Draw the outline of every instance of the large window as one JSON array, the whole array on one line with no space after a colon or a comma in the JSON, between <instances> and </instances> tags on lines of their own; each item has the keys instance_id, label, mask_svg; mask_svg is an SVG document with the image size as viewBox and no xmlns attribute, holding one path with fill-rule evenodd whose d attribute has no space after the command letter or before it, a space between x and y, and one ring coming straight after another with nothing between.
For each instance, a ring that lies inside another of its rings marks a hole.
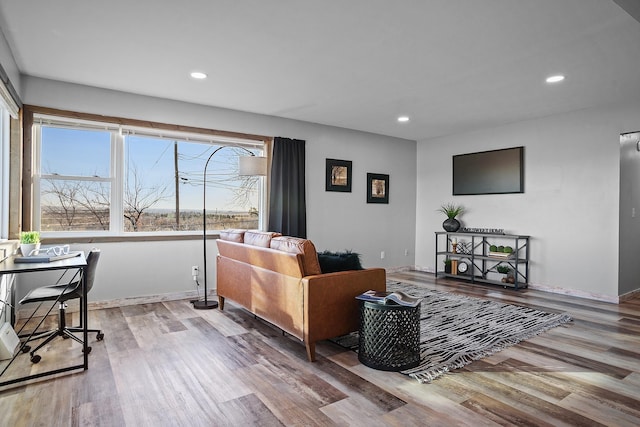
<instances>
[{"instance_id":1,"label":"large window","mask_svg":"<svg viewBox=\"0 0 640 427\"><path fill-rule=\"evenodd\" d=\"M189 232L202 230L204 171L205 163L213 151L223 146L209 162L206 179L207 230L217 230L227 228L260 228L264 184L260 177L238 177L238 156L248 155L247 150L259 156L263 155L264 144L259 142L174 131L160 131L150 128L140 128L57 118L34 116L35 161L34 188L34 227L45 234L79 233L83 234L168 233Z\"/></svg>"}]
</instances>

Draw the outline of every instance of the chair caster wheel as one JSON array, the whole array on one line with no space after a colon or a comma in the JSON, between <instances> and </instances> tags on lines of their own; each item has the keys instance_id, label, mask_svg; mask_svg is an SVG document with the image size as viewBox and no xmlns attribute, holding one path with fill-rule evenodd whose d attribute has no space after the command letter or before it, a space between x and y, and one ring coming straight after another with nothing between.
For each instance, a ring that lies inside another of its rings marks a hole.
<instances>
[{"instance_id":1,"label":"chair caster wheel","mask_svg":"<svg viewBox=\"0 0 640 427\"><path fill-rule=\"evenodd\" d=\"M21 349L22 353L28 353L31 349L31 347L27 345L26 345Z\"/></svg>"},{"instance_id":2,"label":"chair caster wheel","mask_svg":"<svg viewBox=\"0 0 640 427\"><path fill-rule=\"evenodd\" d=\"M104 333L99 333L96 335L96 339L99 341L102 341L104 338Z\"/></svg>"},{"instance_id":3,"label":"chair caster wheel","mask_svg":"<svg viewBox=\"0 0 640 427\"><path fill-rule=\"evenodd\" d=\"M39 363L41 359L41 356L39 355L32 355L30 359L31 362L35 364Z\"/></svg>"},{"instance_id":4,"label":"chair caster wheel","mask_svg":"<svg viewBox=\"0 0 640 427\"><path fill-rule=\"evenodd\" d=\"M62 338L64 339L68 339L70 338L66 335L62 335Z\"/></svg>"},{"instance_id":5,"label":"chair caster wheel","mask_svg":"<svg viewBox=\"0 0 640 427\"><path fill-rule=\"evenodd\" d=\"M88 346L87 349L87 354L90 354L92 349L92 347ZM83 348L83 352L84 354L84 350Z\"/></svg>"}]
</instances>

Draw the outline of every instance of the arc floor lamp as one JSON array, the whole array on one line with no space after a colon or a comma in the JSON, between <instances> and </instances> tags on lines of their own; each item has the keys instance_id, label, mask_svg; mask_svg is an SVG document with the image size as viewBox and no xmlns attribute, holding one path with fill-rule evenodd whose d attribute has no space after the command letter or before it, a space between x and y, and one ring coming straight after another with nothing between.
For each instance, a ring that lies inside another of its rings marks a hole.
<instances>
[{"instance_id":1,"label":"arc floor lamp","mask_svg":"<svg viewBox=\"0 0 640 427\"><path fill-rule=\"evenodd\" d=\"M239 176L265 176L267 173L267 158L258 156L242 146L225 145L218 148L211 153L206 162L203 173L203 252L204 258L203 262L204 284L204 299L192 302L195 309L212 309L218 307L218 301L208 299L207 272L207 243L206 220L206 196L207 168L210 161L217 152L224 148L237 148L245 151L249 155L238 157L239 165Z\"/></svg>"}]
</instances>

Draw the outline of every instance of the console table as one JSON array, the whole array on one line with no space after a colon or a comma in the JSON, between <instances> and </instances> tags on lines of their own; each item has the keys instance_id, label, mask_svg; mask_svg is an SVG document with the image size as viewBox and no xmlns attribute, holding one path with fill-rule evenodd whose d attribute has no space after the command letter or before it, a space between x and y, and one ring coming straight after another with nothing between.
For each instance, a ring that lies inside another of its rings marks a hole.
<instances>
[{"instance_id":1,"label":"console table","mask_svg":"<svg viewBox=\"0 0 640 427\"><path fill-rule=\"evenodd\" d=\"M435 232L435 266L436 276L452 277L458 279L469 280L473 283L478 282L499 285L516 289L527 287L529 282L529 258L530 236L522 235L498 234L486 234L466 232ZM499 246L511 246L514 251L510 254L490 252L492 245ZM507 275L498 271L506 267L510 269L513 283L506 281ZM442 265L445 260L451 261L452 271L444 271ZM456 247L454 252L454 242Z\"/></svg>"}]
</instances>

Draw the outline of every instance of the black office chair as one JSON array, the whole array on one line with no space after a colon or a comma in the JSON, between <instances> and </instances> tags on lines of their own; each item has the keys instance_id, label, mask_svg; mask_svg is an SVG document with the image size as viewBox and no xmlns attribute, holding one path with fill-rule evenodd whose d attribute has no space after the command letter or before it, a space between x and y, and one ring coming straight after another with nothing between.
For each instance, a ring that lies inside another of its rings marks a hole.
<instances>
[{"instance_id":1,"label":"black office chair","mask_svg":"<svg viewBox=\"0 0 640 427\"><path fill-rule=\"evenodd\" d=\"M58 328L52 331L48 331L28 337L28 341L40 339L46 339L30 352L32 363L37 363L41 360L41 356L34 354L42 347L58 336L65 338L70 338L84 345L82 340L73 334L85 330L81 327L67 327L66 325L65 310L67 306L66 302L71 299L80 299L82 296L82 283L81 278L70 283L44 286L31 290L20 302L20 304L51 301L59 302ZM101 252L97 249L92 249L87 256L86 279L86 287L87 293L91 290L94 281L96 268ZM100 330L94 329L88 329L88 331L97 333L96 338L99 342L104 338L104 334ZM30 346L23 346L24 354L30 350ZM91 347L87 347L87 352L91 352ZM81 325L82 327L82 315L81 317Z\"/></svg>"}]
</instances>

